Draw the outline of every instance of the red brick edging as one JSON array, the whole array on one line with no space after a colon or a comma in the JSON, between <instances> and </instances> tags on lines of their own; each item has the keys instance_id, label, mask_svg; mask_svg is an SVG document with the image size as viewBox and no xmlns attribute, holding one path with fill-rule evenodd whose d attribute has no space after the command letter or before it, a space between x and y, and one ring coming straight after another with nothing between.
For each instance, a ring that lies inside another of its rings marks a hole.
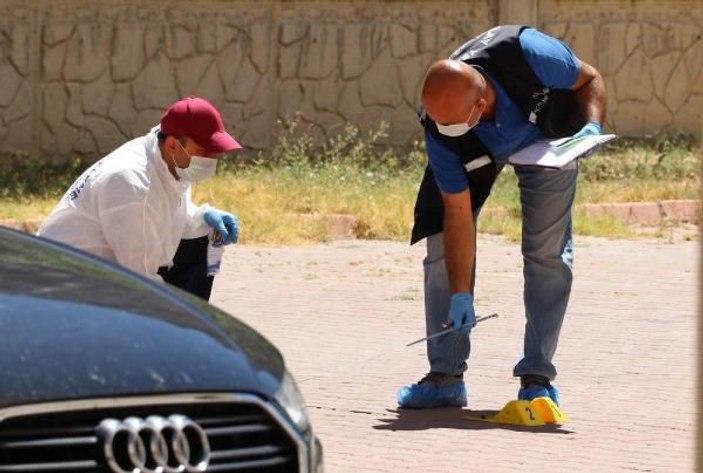
<instances>
[{"instance_id":1,"label":"red brick edging","mask_svg":"<svg viewBox=\"0 0 703 473\"><path fill-rule=\"evenodd\" d=\"M614 203L604 204L586 204L579 206L589 216L612 216L627 223L646 225L657 225L663 223L695 223L699 222L701 202L696 200L664 200L666 201L650 202Z\"/></svg>"},{"instance_id":2,"label":"red brick edging","mask_svg":"<svg viewBox=\"0 0 703 473\"><path fill-rule=\"evenodd\" d=\"M701 212L701 201L695 200L666 200L654 202L609 203L601 204L585 204L578 206L576 210L583 210L588 216L612 216L626 223L645 225L658 225L664 223L698 223ZM328 215L304 214L299 217L304 221L319 219L329 223L332 234L338 237L350 237L354 235L354 229L356 225L356 219L349 215ZM25 231L31 233L35 233L43 219L30 219L26 220L12 219L0 219L0 225Z\"/></svg>"}]
</instances>

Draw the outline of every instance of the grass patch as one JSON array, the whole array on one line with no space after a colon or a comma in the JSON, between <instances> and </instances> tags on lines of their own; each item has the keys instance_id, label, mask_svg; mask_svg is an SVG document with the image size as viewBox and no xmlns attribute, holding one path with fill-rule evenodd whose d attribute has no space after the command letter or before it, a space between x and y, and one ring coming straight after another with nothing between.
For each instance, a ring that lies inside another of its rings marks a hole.
<instances>
[{"instance_id":1,"label":"grass patch","mask_svg":"<svg viewBox=\"0 0 703 473\"><path fill-rule=\"evenodd\" d=\"M323 144L317 143L293 121L284 123L274 148L247 162L233 156L222 161L216 177L194 187L195 202L207 202L237 214L242 222L241 241L271 244L297 244L330 240L332 235L330 219L313 217L342 214L355 216L354 234L359 238L407 240L412 224L413 206L426 159L421 142L401 154L379 144L386 135L386 126L363 136L356 127L349 126L341 133ZM605 145L599 154L583 161L575 203L651 201L673 199L699 199L700 150L681 137L668 137L647 142L620 140ZM45 217L73 181L89 164L76 159L60 166L42 166L14 157L0 172L0 218L28 219ZM479 220L479 231L504 235L513 240L520 239L520 212L517 180L512 168L507 166L499 178ZM634 237L634 230L616 219L587 217L577 206L574 216L574 229L577 234L617 237Z\"/></svg>"},{"instance_id":2,"label":"grass patch","mask_svg":"<svg viewBox=\"0 0 703 473\"><path fill-rule=\"evenodd\" d=\"M276 243L299 242L303 240L320 240L328 230L328 225L321 219L300 219L299 214L316 214L320 215L343 214L355 216L357 222L353 232L358 238L399 239L405 238L412 221L412 205L419 176L412 172L393 176L388 173L375 173L349 166L337 167L323 167L302 174L283 169L261 170L251 169L233 174L221 175L199 186L194 193L196 202L206 200L213 205L234 211L242 221L242 239L259 242Z\"/></svg>"},{"instance_id":3,"label":"grass patch","mask_svg":"<svg viewBox=\"0 0 703 473\"><path fill-rule=\"evenodd\" d=\"M384 150L376 144L385 134L385 127L361 137L358 129L351 127L321 148L306 135L295 139L296 123L291 123L269 154L260 155L256 162L239 164L231 158L216 177L197 186L194 195L196 200L207 200L213 205L235 211L242 221L242 240L269 243L299 243L305 241L323 241L330 236L329 223L319 219L299 219L300 214L327 215L342 214L355 216L357 222L353 232L358 238L377 239L405 239L412 222L412 206L422 170L419 147L400 158L390 150Z\"/></svg>"},{"instance_id":4,"label":"grass patch","mask_svg":"<svg viewBox=\"0 0 703 473\"><path fill-rule=\"evenodd\" d=\"M29 198L25 199L4 199L0 200L0 219L27 220L42 218L49 214L56 204L58 199L48 198Z\"/></svg>"},{"instance_id":5,"label":"grass patch","mask_svg":"<svg viewBox=\"0 0 703 473\"><path fill-rule=\"evenodd\" d=\"M53 200L61 196L80 174L88 167L89 163L78 157L73 158L62 164L55 164L39 163L33 160L29 156L22 154L0 154L0 201L0 216L4 216L6 204L34 202L38 200Z\"/></svg>"}]
</instances>

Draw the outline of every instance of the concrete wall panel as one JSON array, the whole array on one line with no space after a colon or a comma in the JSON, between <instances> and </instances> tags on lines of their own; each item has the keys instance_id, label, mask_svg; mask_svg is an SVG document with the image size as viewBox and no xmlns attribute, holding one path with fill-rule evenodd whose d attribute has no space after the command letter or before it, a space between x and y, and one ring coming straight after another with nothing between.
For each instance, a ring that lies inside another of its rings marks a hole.
<instances>
[{"instance_id":1,"label":"concrete wall panel","mask_svg":"<svg viewBox=\"0 0 703 473\"><path fill-rule=\"evenodd\" d=\"M60 0L50 1L0 0L0 152L22 152L43 160L60 161L77 152L97 158L129 138L145 133L158 120L163 108L184 95L203 95L222 109L224 119L249 149L264 149L271 145L278 121L298 116L320 138L330 138L351 123L366 131L378 128L382 120L389 124L388 144L404 146L421 136L414 116L422 77L430 62L445 56L469 38L498 23L530 22L569 43L578 56L600 68L608 84L609 104L607 128L623 135L649 135L664 132L683 132L701 136L703 92L703 3L698 0L609 0L321 1L157 0L147 3L137 0Z\"/></svg>"}]
</instances>

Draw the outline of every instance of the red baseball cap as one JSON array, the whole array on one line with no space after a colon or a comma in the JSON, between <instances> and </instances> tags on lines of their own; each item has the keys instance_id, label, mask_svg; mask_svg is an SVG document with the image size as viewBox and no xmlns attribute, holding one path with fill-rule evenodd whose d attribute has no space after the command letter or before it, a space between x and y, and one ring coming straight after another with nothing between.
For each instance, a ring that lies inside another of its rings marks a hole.
<instances>
[{"instance_id":1,"label":"red baseball cap","mask_svg":"<svg viewBox=\"0 0 703 473\"><path fill-rule=\"evenodd\" d=\"M211 152L223 153L238 150L242 147L225 129L220 113L211 103L202 98L192 96L174 103L165 111L161 118L161 133L178 137L186 136L192 139L200 146Z\"/></svg>"}]
</instances>

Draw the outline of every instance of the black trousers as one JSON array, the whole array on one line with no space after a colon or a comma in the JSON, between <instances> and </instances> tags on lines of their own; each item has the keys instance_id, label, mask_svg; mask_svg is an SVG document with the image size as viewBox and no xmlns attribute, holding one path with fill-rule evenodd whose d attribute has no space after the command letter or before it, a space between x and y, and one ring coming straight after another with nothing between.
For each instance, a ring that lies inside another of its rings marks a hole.
<instances>
[{"instance_id":1,"label":"black trousers","mask_svg":"<svg viewBox=\"0 0 703 473\"><path fill-rule=\"evenodd\" d=\"M208 301L210 297L214 276L207 276L207 250L209 241L207 236L194 239L182 239L173 260L174 265L170 269L166 267L159 268L158 273L166 282L182 289Z\"/></svg>"}]
</instances>

